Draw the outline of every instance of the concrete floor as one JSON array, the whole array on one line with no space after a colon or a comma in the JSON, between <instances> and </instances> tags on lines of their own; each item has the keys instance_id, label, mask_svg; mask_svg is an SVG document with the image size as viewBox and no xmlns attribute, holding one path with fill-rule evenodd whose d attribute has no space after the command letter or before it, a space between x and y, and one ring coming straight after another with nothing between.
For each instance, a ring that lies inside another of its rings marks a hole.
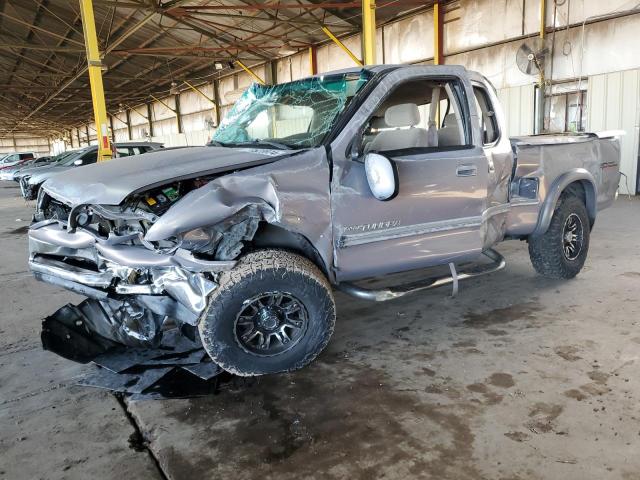
<instances>
[{"instance_id":1,"label":"concrete floor","mask_svg":"<svg viewBox=\"0 0 640 480\"><path fill-rule=\"evenodd\" d=\"M78 296L32 280L26 268L26 231L31 211L11 184L0 184L0 479L234 478L465 479L640 479L640 382L637 371L640 360L640 201L622 198L598 219L585 269L574 281L550 281L534 275L524 242L509 242L498 247L508 260L506 271L462 284L460 296L452 300L442 289L383 304L371 304L337 294L338 324L331 344L315 363L298 373L234 382L212 397L178 400L120 402L108 392L74 386L72 378L86 368L40 350L40 319ZM142 432L144 446L136 442L136 432Z\"/></svg>"}]
</instances>

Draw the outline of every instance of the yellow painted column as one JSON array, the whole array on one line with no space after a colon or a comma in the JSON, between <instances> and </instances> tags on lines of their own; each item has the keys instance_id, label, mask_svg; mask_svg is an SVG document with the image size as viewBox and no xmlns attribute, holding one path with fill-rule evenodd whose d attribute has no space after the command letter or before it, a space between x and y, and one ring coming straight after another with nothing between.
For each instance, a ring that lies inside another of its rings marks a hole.
<instances>
[{"instance_id":1,"label":"yellow painted column","mask_svg":"<svg viewBox=\"0 0 640 480\"><path fill-rule=\"evenodd\" d=\"M79 0L81 13L88 67L88 71L90 82L98 145L98 161L105 161L112 158L112 151L108 129L108 123L103 83L102 81L101 60L95 24L92 0Z\"/></svg>"},{"instance_id":2,"label":"yellow painted column","mask_svg":"<svg viewBox=\"0 0 640 480\"><path fill-rule=\"evenodd\" d=\"M309 72L312 76L317 74L317 67L316 48L315 46L311 46L308 50L309 58Z\"/></svg>"},{"instance_id":3,"label":"yellow painted column","mask_svg":"<svg viewBox=\"0 0 640 480\"><path fill-rule=\"evenodd\" d=\"M372 65L376 64L376 17L375 8L376 10L375 0L362 0L362 46L364 65Z\"/></svg>"},{"instance_id":4,"label":"yellow painted column","mask_svg":"<svg viewBox=\"0 0 640 480\"><path fill-rule=\"evenodd\" d=\"M436 0L433 6L433 18L434 24L433 28L434 34L434 65L440 65L444 63L443 52L443 27L442 23L443 15L442 6L439 0Z\"/></svg>"}]
</instances>

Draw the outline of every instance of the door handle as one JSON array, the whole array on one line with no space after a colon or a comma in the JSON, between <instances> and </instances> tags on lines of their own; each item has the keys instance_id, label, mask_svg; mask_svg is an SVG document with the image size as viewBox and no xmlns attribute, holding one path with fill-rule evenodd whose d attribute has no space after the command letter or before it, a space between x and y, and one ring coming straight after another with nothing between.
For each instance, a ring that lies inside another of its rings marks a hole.
<instances>
[{"instance_id":1,"label":"door handle","mask_svg":"<svg viewBox=\"0 0 640 480\"><path fill-rule=\"evenodd\" d=\"M476 176L477 174L477 166L473 164L466 164L462 165L458 165L456 171L456 175L459 177L463 177Z\"/></svg>"}]
</instances>

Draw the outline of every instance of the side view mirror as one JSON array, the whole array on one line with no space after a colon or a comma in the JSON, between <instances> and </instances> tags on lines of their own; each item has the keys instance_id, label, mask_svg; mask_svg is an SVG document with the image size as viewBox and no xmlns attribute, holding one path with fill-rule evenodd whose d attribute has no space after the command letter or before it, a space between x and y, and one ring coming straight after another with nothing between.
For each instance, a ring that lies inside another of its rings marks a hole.
<instances>
[{"instance_id":1,"label":"side view mirror","mask_svg":"<svg viewBox=\"0 0 640 480\"><path fill-rule=\"evenodd\" d=\"M74 161L74 165L77 166L83 165L83 161L82 159L78 159Z\"/></svg>"},{"instance_id":2,"label":"side view mirror","mask_svg":"<svg viewBox=\"0 0 640 480\"><path fill-rule=\"evenodd\" d=\"M396 196L398 192L398 180L397 169L394 163L384 156L376 153L368 153L365 157L365 170L368 183L370 189L375 198L382 201L390 200Z\"/></svg>"}]
</instances>

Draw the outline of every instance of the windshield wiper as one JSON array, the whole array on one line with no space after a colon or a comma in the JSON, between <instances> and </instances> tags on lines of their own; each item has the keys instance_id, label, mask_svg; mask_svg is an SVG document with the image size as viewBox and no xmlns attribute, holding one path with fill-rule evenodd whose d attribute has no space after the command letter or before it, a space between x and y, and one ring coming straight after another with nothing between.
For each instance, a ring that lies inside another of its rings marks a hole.
<instances>
[{"instance_id":1,"label":"windshield wiper","mask_svg":"<svg viewBox=\"0 0 640 480\"><path fill-rule=\"evenodd\" d=\"M232 144L224 143L220 142L216 140L211 140L207 143L207 146L228 147Z\"/></svg>"},{"instance_id":2,"label":"windshield wiper","mask_svg":"<svg viewBox=\"0 0 640 480\"><path fill-rule=\"evenodd\" d=\"M259 147L262 146L269 146L277 149L290 150L292 149L292 146L279 142L268 140L261 140L257 139L249 142L241 142L236 145L250 145Z\"/></svg>"}]
</instances>

